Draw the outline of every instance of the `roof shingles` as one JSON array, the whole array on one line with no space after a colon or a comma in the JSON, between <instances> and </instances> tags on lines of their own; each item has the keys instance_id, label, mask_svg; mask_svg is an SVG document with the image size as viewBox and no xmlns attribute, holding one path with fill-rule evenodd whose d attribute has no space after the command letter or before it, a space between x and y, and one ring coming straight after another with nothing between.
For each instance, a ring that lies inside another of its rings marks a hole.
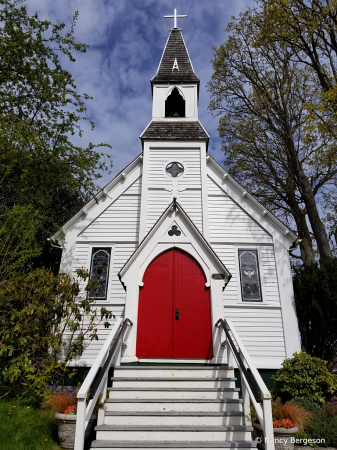
<instances>
[{"instance_id":1,"label":"roof shingles","mask_svg":"<svg viewBox=\"0 0 337 450\"><path fill-rule=\"evenodd\" d=\"M172 29L169 36L157 73L151 81L154 83L184 83L195 82L199 83L199 78L195 75L183 38L182 34L180 29ZM173 69L175 58L177 62L179 69Z\"/></svg>"},{"instance_id":2,"label":"roof shingles","mask_svg":"<svg viewBox=\"0 0 337 450\"><path fill-rule=\"evenodd\" d=\"M152 121L141 136L142 139L159 139L182 140L207 140L208 142L209 137L201 125L198 121L157 121Z\"/></svg>"}]
</instances>

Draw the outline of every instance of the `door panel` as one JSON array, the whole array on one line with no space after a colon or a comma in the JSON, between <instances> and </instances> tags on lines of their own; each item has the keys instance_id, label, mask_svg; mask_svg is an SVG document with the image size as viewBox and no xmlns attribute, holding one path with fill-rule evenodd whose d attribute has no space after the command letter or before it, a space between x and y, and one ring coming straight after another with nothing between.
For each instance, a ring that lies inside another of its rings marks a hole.
<instances>
[{"instance_id":1,"label":"door panel","mask_svg":"<svg viewBox=\"0 0 337 450\"><path fill-rule=\"evenodd\" d=\"M138 312L137 339L136 355L141 357L162 358L172 358L172 286L173 252L165 252L151 262L145 273L143 278L144 286L140 288Z\"/></svg>"},{"instance_id":2,"label":"door panel","mask_svg":"<svg viewBox=\"0 0 337 450\"><path fill-rule=\"evenodd\" d=\"M205 286L206 278L199 264L189 254L177 249L172 249L157 257L149 266L143 277L144 286L140 288L137 335L137 357L166 358L195 358L210 359L212 354L211 318L209 290ZM179 320L176 320L176 309L179 309Z\"/></svg>"},{"instance_id":3,"label":"door panel","mask_svg":"<svg viewBox=\"0 0 337 450\"><path fill-rule=\"evenodd\" d=\"M208 359L212 358L212 346L211 325L210 302L209 289L205 287L206 279L204 274L198 263L189 255L182 251L175 249L173 257L173 310L179 309L179 321L174 320L173 327L173 358L203 358Z\"/></svg>"}]
</instances>

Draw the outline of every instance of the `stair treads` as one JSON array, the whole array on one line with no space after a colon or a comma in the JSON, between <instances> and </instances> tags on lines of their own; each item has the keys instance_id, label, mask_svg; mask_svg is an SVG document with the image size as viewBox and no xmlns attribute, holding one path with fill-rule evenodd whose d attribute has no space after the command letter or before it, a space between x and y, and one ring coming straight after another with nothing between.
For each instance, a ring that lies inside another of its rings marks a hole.
<instances>
[{"instance_id":1,"label":"stair treads","mask_svg":"<svg viewBox=\"0 0 337 450\"><path fill-rule=\"evenodd\" d=\"M154 366L127 366L121 365L117 367L116 366L115 371L128 369L126 370L163 370L161 369L168 370L231 370L226 366L173 366L175 365L169 366L160 366L162 365Z\"/></svg>"},{"instance_id":2,"label":"stair treads","mask_svg":"<svg viewBox=\"0 0 337 450\"><path fill-rule=\"evenodd\" d=\"M96 431L100 430L113 431L153 431L157 432L164 431L170 431L203 432L207 431L212 432L235 431L254 431L253 426L235 425L209 426L188 426L184 425L182 426L176 425L172 426L160 425L136 425L100 425L95 427Z\"/></svg>"},{"instance_id":3,"label":"stair treads","mask_svg":"<svg viewBox=\"0 0 337 450\"><path fill-rule=\"evenodd\" d=\"M105 415L114 416L174 416L194 416L192 417L199 416L203 417L206 416L243 416L245 413L238 411L232 411L212 412L204 411L206 412L199 411L201 412L175 411L116 411L105 411Z\"/></svg>"},{"instance_id":4,"label":"stair treads","mask_svg":"<svg viewBox=\"0 0 337 450\"><path fill-rule=\"evenodd\" d=\"M125 387L119 387L115 388L114 387L110 388L110 392L117 391L151 391L178 392L238 392L241 390L238 388L163 388L161 387L151 388L145 387L147 388L140 387L142 388L132 387L129 388Z\"/></svg>"},{"instance_id":5,"label":"stair treads","mask_svg":"<svg viewBox=\"0 0 337 450\"><path fill-rule=\"evenodd\" d=\"M191 377L187 378L181 377L177 377L173 376L171 377L111 377L111 380L116 381L170 381L168 382L175 381L208 381L206 382L213 381L236 381L235 377L218 378L194 377L196 378Z\"/></svg>"},{"instance_id":6,"label":"stair treads","mask_svg":"<svg viewBox=\"0 0 337 450\"><path fill-rule=\"evenodd\" d=\"M94 448L177 448L234 448L238 449L243 448L256 448L256 443L252 441L212 441L208 442L202 441L176 441L172 442L164 441L119 441L113 440L109 441L105 440L97 440L92 442L91 447Z\"/></svg>"},{"instance_id":7,"label":"stair treads","mask_svg":"<svg viewBox=\"0 0 337 450\"><path fill-rule=\"evenodd\" d=\"M117 399L109 398L105 403L129 403L127 402L134 403L190 403L225 403L230 402L239 403L243 403L243 399L185 399Z\"/></svg>"}]
</instances>

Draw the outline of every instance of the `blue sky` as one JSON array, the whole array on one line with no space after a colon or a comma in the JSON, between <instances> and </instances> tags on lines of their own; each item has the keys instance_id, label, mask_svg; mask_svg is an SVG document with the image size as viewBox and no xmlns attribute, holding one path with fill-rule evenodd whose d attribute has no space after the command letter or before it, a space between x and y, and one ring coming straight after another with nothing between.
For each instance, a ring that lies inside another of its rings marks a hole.
<instances>
[{"instance_id":1,"label":"blue sky","mask_svg":"<svg viewBox=\"0 0 337 450\"><path fill-rule=\"evenodd\" d=\"M223 156L217 130L218 118L213 118L207 110L209 102L209 95L205 86L212 74L212 46L219 46L226 38L225 29L232 16L237 16L246 9L248 5L253 5L253 0L211 0L207 1L195 0L112 0L26 0L29 14L37 11L41 19L47 19L53 23L65 22L69 24L75 11L79 11L79 16L75 31L76 41L87 43L90 47L86 54L77 54L75 64L64 60L63 66L71 72L74 77L78 92L85 92L94 98L86 103L89 118L95 122L95 130L91 132L89 124L84 124L84 137L75 141L83 147L89 142L97 143L105 142L113 147L107 151L112 155L114 165L111 176L105 173L99 183L102 187L137 156L142 151L139 136L151 120L151 111L152 101L150 79L155 75L170 30L173 26L173 19L164 19L163 15L172 15L175 7L179 14L187 14L188 18L178 19L178 25L182 31L196 75L200 78L199 119L211 136L209 154L222 163Z\"/></svg>"}]
</instances>

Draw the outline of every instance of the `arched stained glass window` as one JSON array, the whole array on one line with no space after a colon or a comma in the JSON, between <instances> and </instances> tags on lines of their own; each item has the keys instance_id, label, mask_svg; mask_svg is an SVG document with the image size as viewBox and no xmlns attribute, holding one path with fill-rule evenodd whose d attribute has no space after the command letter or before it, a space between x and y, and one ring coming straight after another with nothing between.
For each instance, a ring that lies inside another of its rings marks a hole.
<instances>
[{"instance_id":1,"label":"arched stained glass window","mask_svg":"<svg viewBox=\"0 0 337 450\"><path fill-rule=\"evenodd\" d=\"M239 250L239 255L240 273L241 283L242 301L262 301L261 287L260 282L258 263L257 250Z\"/></svg>"},{"instance_id":2,"label":"arched stained glass window","mask_svg":"<svg viewBox=\"0 0 337 450\"><path fill-rule=\"evenodd\" d=\"M91 262L90 277L93 281L97 281L99 282L97 286L89 292L89 298L102 299L106 299L107 297L108 284L109 274L109 270L111 250L110 248L93 248L93 250Z\"/></svg>"}]
</instances>

